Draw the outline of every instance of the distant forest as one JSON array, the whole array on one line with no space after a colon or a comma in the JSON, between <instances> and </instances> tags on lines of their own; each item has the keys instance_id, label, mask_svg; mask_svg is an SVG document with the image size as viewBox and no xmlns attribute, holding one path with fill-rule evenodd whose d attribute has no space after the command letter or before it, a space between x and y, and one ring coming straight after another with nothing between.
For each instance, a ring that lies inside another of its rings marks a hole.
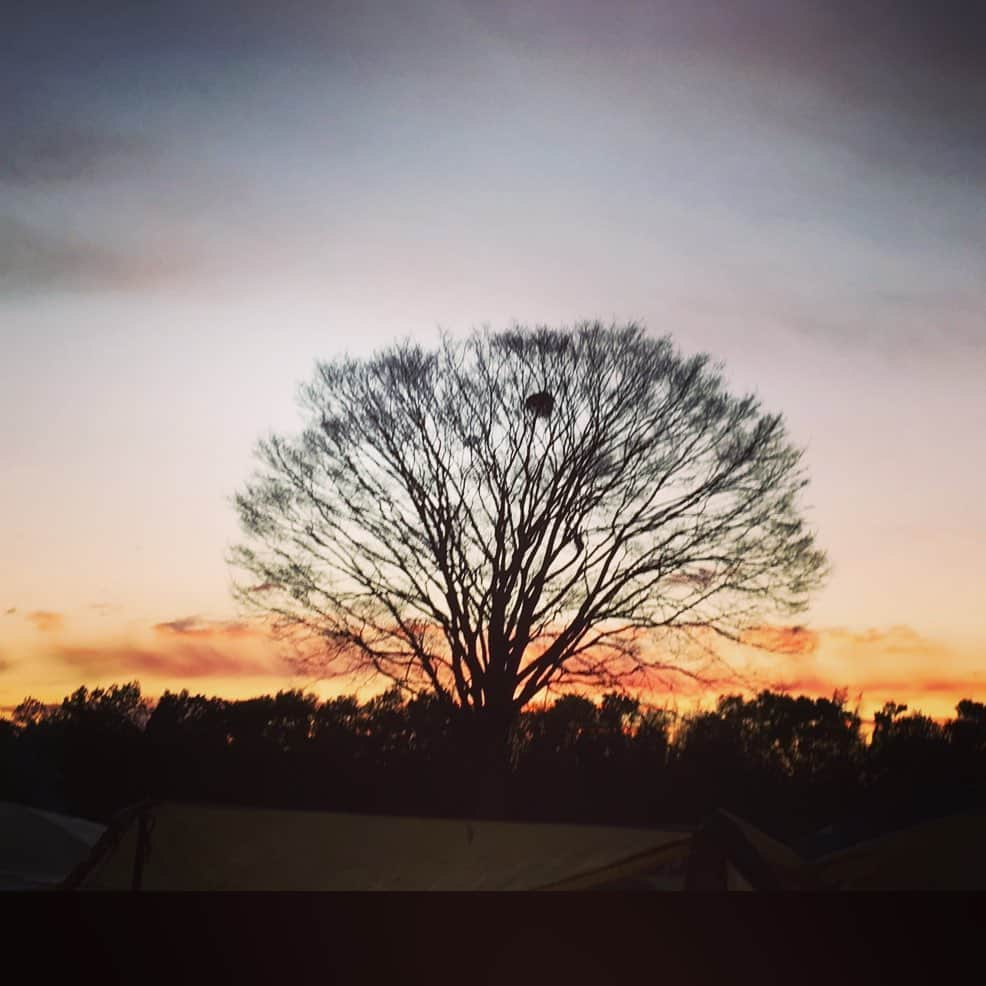
<instances>
[{"instance_id":1,"label":"distant forest","mask_svg":"<svg viewBox=\"0 0 986 986\"><path fill-rule=\"evenodd\" d=\"M986 704L960 701L954 718L943 724L890 702L877 714L869 741L862 735L860 717L838 692L831 700L764 692L753 698L722 696L715 709L682 716L646 709L629 696L610 693L596 703L572 694L522 714L515 732L508 796L509 817L520 820L628 825L693 824L716 807L733 811L782 839L797 840L827 825L856 826L858 837L892 822L943 812L986 781ZM214 802L339 811L444 816L471 814L453 711L430 697L404 700L396 689L361 704L351 696L324 701L296 690L240 701L168 692L152 705L135 682L90 691L82 687L57 706L26 698L10 719L0 719L0 798L106 821L122 808L146 798Z\"/></svg>"}]
</instances>

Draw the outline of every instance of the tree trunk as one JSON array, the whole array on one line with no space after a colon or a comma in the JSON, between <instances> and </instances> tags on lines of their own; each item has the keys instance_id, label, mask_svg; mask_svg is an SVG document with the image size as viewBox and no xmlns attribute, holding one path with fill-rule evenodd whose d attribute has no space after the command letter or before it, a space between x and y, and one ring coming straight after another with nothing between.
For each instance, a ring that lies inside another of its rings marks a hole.
<instances>
[{"instance_id":1,"label":"tree trunk","mask_svg":"<svg viewBox=\"0 0 986 986\"><path fill-rule=\"evenodd\" d=\"M472 780L472 809L474 817L495 820L506 819L509 815L509 783L511 771L510 752L510 736L513 724L513 711L486 709L478 710L470 724L469 749L469 767Z\"/></svg>"},{"instance_id":2,"label":"tree trunk","mask_svg":"<svg viewBox=\"0 0 986 986\"><path fill-rule=\"evenodd\" d=\"M509 817L508 792L507 794L508 768L489 763L480 775L475 800L474 818L490 820L505 820Z\"/></svg>"}]
</instances>

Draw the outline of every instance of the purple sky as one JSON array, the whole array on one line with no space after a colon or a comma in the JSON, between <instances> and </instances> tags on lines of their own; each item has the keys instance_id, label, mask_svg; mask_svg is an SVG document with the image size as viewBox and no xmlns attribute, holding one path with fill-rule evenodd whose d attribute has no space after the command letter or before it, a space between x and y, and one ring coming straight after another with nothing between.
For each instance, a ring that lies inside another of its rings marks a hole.
<instances>
[{"instance_id":1,"label":"purple sky","mask_svg":"<svg viewBox=\"0 0 986 986\"><path fill-rule=\"evenodd\" d=\"M489 323L632 319L724 360L729 379L787 415L794 440L808 447L811 516L835 569L810 621L855 632L903 626L953 648L948 659L977 674L986 652L982 565L986 342L986 18L977 2L755 0L639 2L519 2L327 3L314 0L14 3L0 20L0 420L0 613L16 610L0 627L0 696L79 677L64 648L137 638L149 627L182 618L233 619L223 552L237 534L229 498L247 476L255 438L296 424L295 389L317 358ZM60 613L60 649L19 613Z\"/></svg>"}]
</instances>

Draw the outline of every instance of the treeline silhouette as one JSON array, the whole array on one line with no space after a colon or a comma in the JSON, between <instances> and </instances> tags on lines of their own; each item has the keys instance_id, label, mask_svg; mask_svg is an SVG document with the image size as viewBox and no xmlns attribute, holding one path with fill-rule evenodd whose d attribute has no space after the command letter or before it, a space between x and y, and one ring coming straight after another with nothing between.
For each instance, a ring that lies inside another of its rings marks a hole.
<instances>
[{"instance_id":1,"label":"treeline silhouette","mask_svg":"<svg viewBox=\"0 0 986 986\"><path fill-rule=\"evenodd\" d=\"M627 695L607 693L598 704L573 694L522 714L515 730L508 796L509 817L528 820L638 825L696 822L715 807L731 810L781 838L797 839L836 819L863 834L895 820L940 812L986 781L986 705L966 699L957 705L956 716L943 724L891 702L878 712L868 741L843 692L828 699L763 692L755 697L724 696L714 709L682 716L644 707ZM403 699L396 689L362 703L349 696L325 701L296 690L239 701L168 691L152 705L135 682L90 690L83 687L53 706L28 698L0 726L0 798L102 820L144 797L328 810L450 816L471 815L471 789L455 711L434 698Z\"/></svg>"}]
</instances>

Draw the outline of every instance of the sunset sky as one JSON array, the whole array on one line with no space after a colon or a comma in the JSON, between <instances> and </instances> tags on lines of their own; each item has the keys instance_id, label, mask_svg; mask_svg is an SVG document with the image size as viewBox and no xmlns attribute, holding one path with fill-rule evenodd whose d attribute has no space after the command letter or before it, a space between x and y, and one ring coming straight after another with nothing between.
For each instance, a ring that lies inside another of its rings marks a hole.
<instances>
[{"instance_id":1,"label":"sunset sky","mask_svg":"<svg viewBox=\"0 0 986 986\"><path fill-rule=\"evenodd\" d=\"M0 28L0 707L136 677L152 697L170 686L238 697L308 683L290 678L273 648L233 607L225 552L238 535L230 499L250 473L255 439L299 424L295 393L317 358L366 353L405 335L427 343L477 326L633 319L723 361L728 381L784 414L812 478L805 503L834 569L791 653L750 658L762 681L821 695L845 685L869 710L891 697L944 717L962 696L986 701L986 510L986 57L986 17L975 0L656 0L652 3L514 0L351 0L177 0L7 1Z\"/></svg>"}]
</instances>

